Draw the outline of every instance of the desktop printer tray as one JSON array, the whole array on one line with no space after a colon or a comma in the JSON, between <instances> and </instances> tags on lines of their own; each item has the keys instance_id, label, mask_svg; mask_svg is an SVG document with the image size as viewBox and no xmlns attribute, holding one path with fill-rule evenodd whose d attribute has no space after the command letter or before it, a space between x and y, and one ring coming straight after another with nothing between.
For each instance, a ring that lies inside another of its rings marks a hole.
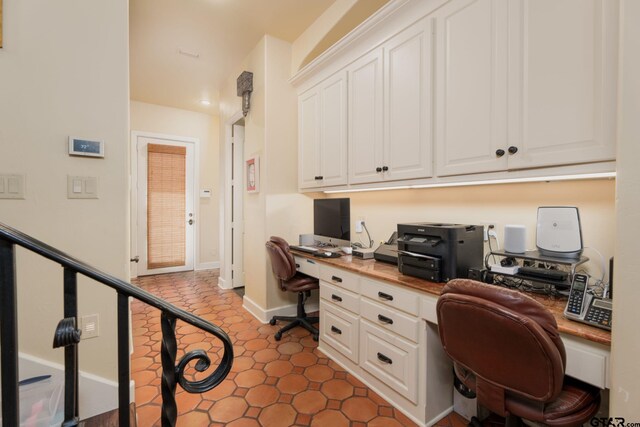
<instances>
[{"instance_id":1,"label":"desktop printer tray","mask_svg":"<svg viewBox=\"0 0 640 427\"><path fill-rule=\"evenodd\" d=\"M434 282L441 282L440 264L440 260L436 258L418 257L401 253L398 254L398 263L399 271L403 274L428 280Z\"/></svg>"}]
</instances>

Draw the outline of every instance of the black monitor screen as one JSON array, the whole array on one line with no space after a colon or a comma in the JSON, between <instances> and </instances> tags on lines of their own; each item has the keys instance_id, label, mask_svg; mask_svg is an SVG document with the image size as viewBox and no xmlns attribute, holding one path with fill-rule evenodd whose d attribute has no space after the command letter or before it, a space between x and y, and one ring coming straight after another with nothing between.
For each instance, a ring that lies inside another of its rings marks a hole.
<instances>
[{"instance_id":1,"label":"black monitor screen","mask_svg":"<svg viewBox=\"0 0 640 427\"><path fill-rule=\"evenodd\" d=\"M318 199L314 200L314 235L350 241L350 198L341 198L339 199Z\"/></svg>"}]
</instances>

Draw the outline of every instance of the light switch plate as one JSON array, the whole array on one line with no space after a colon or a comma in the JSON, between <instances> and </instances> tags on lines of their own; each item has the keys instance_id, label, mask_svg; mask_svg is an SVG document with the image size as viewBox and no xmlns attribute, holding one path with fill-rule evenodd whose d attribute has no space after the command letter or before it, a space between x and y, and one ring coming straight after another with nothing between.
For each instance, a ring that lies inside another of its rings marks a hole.
<instances>
[{"instance_id":1,"label":"light switch plate","mask_svg":"<svg viewBox=\"0 0 640 427\"><path fill-rule=\"evenodd\" d=\"M75 176L67 175L67 197L70 199L98 199L98 186L97 177Z\"/></svg>"},{"instance_id":2,"label":"light switch plate","mask_svg":"<svg viewBox=\"0 0 640 427\"><path fill-rule=\"evenodd\" d=\"M85 339L94 338L99 336L99 314L92 314L90 315L82 316L80 320L82 333L81 335L81 339Z\"/></svg>"},{"instance_id":3,"label":"light switch plate","mask_svg":"<svg viewBox=\"0 0 640 427\"><path fill-rule=\"evenodd\" d=\"M17 174L4 174L0 176L0 199L24 199L25 189L25 176Z\"/></svg>"}]
</instances>

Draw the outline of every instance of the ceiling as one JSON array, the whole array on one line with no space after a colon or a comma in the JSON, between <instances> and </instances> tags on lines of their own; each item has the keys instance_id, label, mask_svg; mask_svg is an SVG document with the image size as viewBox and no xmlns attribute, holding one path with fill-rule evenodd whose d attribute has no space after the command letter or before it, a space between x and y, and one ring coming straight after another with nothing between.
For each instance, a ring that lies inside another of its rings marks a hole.
<instances>
[{"instance_id":1,"label":"ceiling","mask_svg":"<svg viewBox=\"0 0 640 427\"><path fill-rule=\"evenodd\" d=\"M144 102L215 114L218 110L218 89L264 35L269 34L281 39L292 42L336 0L130 0L130 61L131 99ZM205 106L200 103L202 99L211 101L211 106Z\"/></svg>"}]
</instances>

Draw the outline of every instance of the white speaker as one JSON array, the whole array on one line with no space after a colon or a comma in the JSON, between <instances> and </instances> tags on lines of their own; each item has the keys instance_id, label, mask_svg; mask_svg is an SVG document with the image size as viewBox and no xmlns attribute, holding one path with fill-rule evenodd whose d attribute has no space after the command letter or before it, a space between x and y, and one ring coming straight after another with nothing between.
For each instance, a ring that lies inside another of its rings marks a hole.
<instances>
[{"instance_id":1,"label":"white speaker","mask_svg":"<svg viewBox=\"0 0 640 427\"><path fill-rule=\"evenodd\" d=\"M526 250L526 227L523 225L505 225L504 232L504 248L506 252L523 254Z\"/></svg>"},{"instance_id":2,"label":"white speaker","mask_svg":"<svg viewBox=\"0 0 640 427\"><path fill-rule=\"evenodd\" d=\"M538 210L536 234L536 245L542 255L569 258L578 258L582 252L583 246L579 214L577 207L539 207Z\"/></svg>"}]
</instances>

